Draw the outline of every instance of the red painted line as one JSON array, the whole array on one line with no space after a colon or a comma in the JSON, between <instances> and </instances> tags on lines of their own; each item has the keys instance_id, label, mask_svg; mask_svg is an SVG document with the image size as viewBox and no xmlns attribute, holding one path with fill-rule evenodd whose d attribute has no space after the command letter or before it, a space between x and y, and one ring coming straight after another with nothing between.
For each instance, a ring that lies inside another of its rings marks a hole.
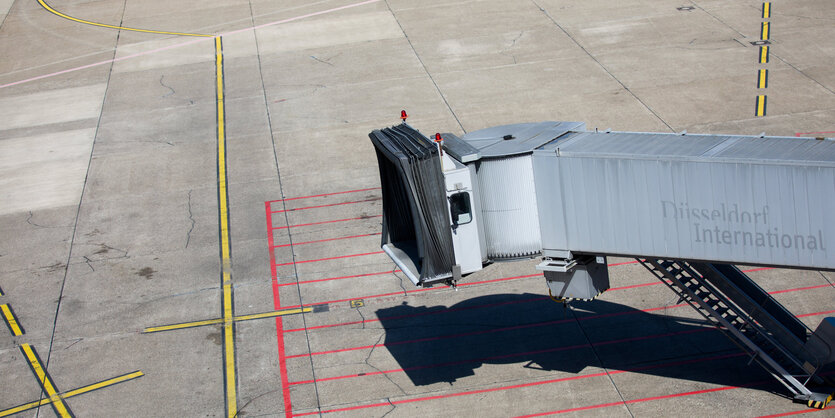
<instances>
[{"instance_id":1,"label":"red painted line","mask_svg":"<svg viewBox=\"0 0 835 418\"><path fill-rule=\"evenodd\" d=\"M539 413L520 416L515 418L527 418L561 414L587 410L596 409L627 404L639 403L657 400L681 397L722 391L741 388L741 387L754 386L760 384L768 383L768 381L760 381L738 386L725 386L716 388L693 391L660 396L629 400L622 402L616 402L566 409Z\"/></svg>"},{"instance_id":2,"label":"red painted line","mask_svg":"<svg viewBox=\"0 0 835 418\"><path fill-rule=\"evenodd\" d=\"M277 270L275 264L275 258L274 251L270 250L269 252L271 271L273 294L275 304L279 299L277 283ZM270 202L265 202L266 220L267 224L268 246L270 249L274 244L274 239L272 231L273 230L272 223L272 217L270 209Z\"/></svg>"},{"instance_id":3,"label":"red painted line","mask_svg":"<svg viewBox=\"0 0 835 418\"><path fill-rule=\"evenodd\" d=\"M835 133L835 131L823 131L821 132L801 132L795 133L795 136L799 137L803 135L810 135L827 134L831 134Z\"/></svg>"},{"instance_id":4,"label":"red painted line","mask_svg":"<svg viewBox=\"0 0 835 418\"><path fill-rule=\"evenodd\" d=\"M835 310L828 310L830 311L825 311L807 314L797 315L796 316L800 318L801 317L807 317L820 315L824 315L828 314L835 313Z\"/></svg>"},{"instance_id":5,"label":"red painted line","mask_svg":"<svg viewBox=\"0 0 835 418\"><path fill-rule=\"evenodd\" d=\"M747 270L741 270L741 272L746 273L760 271L775 269L772 267L762 267L760 268L755 268Z\"/></svg>"},{"instance_id":6,"label":"red painted line","mask_svg":"<svg viewBox=\"0 0 835 418\"><path fill-rule=\"evenodd\" d=\"M372 187L374 188L369 188L352 190L328 193L313 195L294 197L269 201L269 203L284 202L293 200L306 199L318 197L323 197L337 195L362 192L382 189L379 187Z\"/></svg>"},{"instance_id":7,"label":"red painted line","mask_svg":"<svg viewBox=\"0 0 835 418\"><path fill-rule=\"evenodd\" d=\"M818 412L825 410L830 410L835 409L835 406L830 406L823 409L814 409L806 408L802 410L788 412L770 415L765 415L757 418L774 418L794 415Z\"/></svg>"},{"instance_id":8,"label":"red painted line","mask_svg":"<svg viewBox=\"0 0 835 418\"><path fill-rule=\"evenodd\" d=\"M277 338L277 346L279 365L279 371L286 418L290 418L293 416L289 380L286 361L283 320L280 315L275 318ZM270 249L270 260L272 279L271 277L274 303L274 310L281 310L280 296L275 263L274 252ZM268 237L268 245L272 249L273 241L271 207L271 202L265 202L265 206Z\"/></svg>"},{"instance_id":9,"label":"red painted line","mask_svg":"<svg viewBox=\"0 0 835 418\"><path fill-rule=\"evenodd\" d=\"M781 290L769 292L769 294L776 294L790 292L801 290L808 290L822 288L828 287L832 287L832 285L828 284L824 284L820 285L812 286L800 288L795 289Z\"/></svg>"},{"instance_id":10,"label":"red painted line","mask_svg":"<svg viewBox=\"0 0 835 418\"><path fill-rule=\"evenodd\" d=\"M293 246L297 246L318 243L340 240L352 239L373 236L378 236L382 233L371 233L369 234L365 234L349 236L340 237L332 238L310 241L296 243L292 243L279 245L271 245L270 249L271 248L277 248Z\"/></svg>"},{"instance_id":11,"label":"red painted line","mask_svg":"<svg viewBox=\"0 0 835 418\"><path fill-rule=\"evenodd\" d=\"M300 416L341 412L378 407L426 401L431 400L465 396L477 394L523 388L561 382L607 376L606 372L599 372L590 374L518 384L514 385L445 394L393 401L391 403L387 402L362 405L343 408L310 412L295 414L295 416ZM673 362L628 369L612 371L608 372L609 375L643 371L652 369L678 366L737 357L744 355L744 353L733 353L724 355L695 359ZM620 401L615 404L622 404Z\"/></svg>"},{"instance_id":12,"label":"red painted line","mask_svg":"<svg viewBox=\"0 0 835 418\"><path fill-rule=\"evenodd\" d=\"M351 347L340 349L293 355L287 356L288 359L293 358L332 354L342 352L370 349L378 347L388 347L400 345L457 338L489 334L522 329L535 328L573 322L576 321L572 318L519 325L483 330L429 337L370 345L365 346ZM595 315L579 318L576 320L580 321L626 315L684 306L684 304L639 310L631 310L614 313Z\"/></svg>"},{"instance_id":13,"label":"red painted line","mask_svg":"<svg viewBox=\"0 0 835 418\"><path fill-rule=\"evenodd\" d=\"M338 376L295 382L290 382L290 385L310 384L310 383L334 380L338 380L409 371L452 366L473 363L482 363L509 358L543 354L565 351L584 348L588 348L661 338L668 337L672 337L715 330L716 329L711 327L653 335L626 338L615 340L596 342L591 345L587 343L569 346L557 347L532 351L512 353L479 358L416 366L404 368L348 375Z\"/></svg>"},{"instance_id":14,"label":"red painted line","mask_svg":"<svg viewBox=\"0 0 835 418\"><path fill-rule=\"evenodd\" d=\"M272 229L284 229L300 227L308 226L325 224L343 222L369 219L382 217L382 215L371 215L369 216L363 216L354 218L350 218L334 220L322 221L302 224L298 224L278 227Z\"/></svg>"},{"instance_id":15,"label":"red painted line","mask_svg":"<svg viewBox=\"0 0 835 418\"><path fill-rule=\"evenodd\" d=\"M384 254L384 251L379 251L375 252L354 254L332 257L317 259L296 261L284 263L276 264L276 266L284 266L298 264L312 263L340 259L351 258L371 255Z\"/></svg>"},{"instance_id":16,"label":"red painted line","mask_svg":"<svg viewBox=\"0 0 835 418\"><path fill-rule=\"evenodd\" d=\"M272 213L290 212L306 210L344 205L357 204L367 202L377 201L381 199L367 199L365 200L353 201L321 205L304 207L287 209L275 211Z\"/></svg>"},{"instance_id":17,"label":"red painted line","mask_svg":"<svg viewBox=\"0 0 835 418\"><path fill-rule=\"evenodd\" d=\"M437 311L418 314L406 315L388 318L383 318L389 320L404 319L413 317L438 314L463 310L486 308L512 303L519 303L536 301L549 298L545 297L537 297L520 301L496 303L463 308L447 308ZM353 325L374 322L378 322L380 319L368 319L364 321L355 321L308 327L307 330ZM473 284L482 284L507 280L523 278L528 278L540 276L539 274L531 274L533 275L517 276L462 284L459 286L465 286ZM658 285L663 284L659 281L611 288L607 291L614 291ZM389 272L374 273L361 275L347 276L299 282L299 284L358 277L369 275L385 274ZM286 332L295 332L304 331L305 328L288 329ZM609 264L609 266L615 266L636 263L634 262ZM326 304L347 301L345 300L323 302L319 304ZM376 296L363 297L348 299L346 300L361 299L368 299ZM296 285L296 283L285 283L278 286L285 286ZM794 291L794 289L779 291L773 293L781 293L789 291ZM823 287L828 285L816 286L810 288ZM749 272L753 270L747 270L743 272ZM389 296L392 294L387 294L384 296ZM797 289L804 290L807 288Z\"/></svg>"},{"instance_id":18,"label":"red painted line","mask_svg":"<svg viewBox=\"0 0 835 418\"><path fill-rule=\"evenodd\" d=\"M389 293L365 296L360 296L342 299L306 304L308 306L339 303L359 299L371 299L396 295L404 295L403 291ZM504 278L480 281L463 284L459 284L459 287L478 285L488 283L536 277L541 277L540 273L531 275L517 276ZM424 288L420 288L406 291L405 294L424 292L434 290L447 289L451 287L447 285ZM286 309L301 307L301 305L297 305L295 306L285 306Z\"/></svg>"},{"instance_id":19,"label":"red painted line","mask_svg":"<svg viewBox=\"0 0 835 418\"><path fill-rule=\"evenodd\" d=\"M548 321L536 323L520 325L456 334L450 334L439 336L408 340L365 346L352 347L340 349L300 354L288 356L287 358L294 358L338 353L343 352L392 346L422 342L433 341L501 332L522 329L554 325L573 321L573 319L563 319L561 320ZM639 310L628 310L619 312L581 317L576 320L580 321L604 318L608 318L616 316L650 312L687 306L686 302L675 305L658 307ZM821 312L803 315L797 315L798 317L828 314L834 311ZM780 291L782 293L793 291L807 290L810 288L798 288ZM402 292L398 292L394 294L399 294Z\"/></svg>"},{"instance_id":20,"label":"red painted line","mask_svg":"<svg viewBox=\"0 0 835 418\"><path fill-rule=\"evenodd\" d=\"M378 322L382 319L389 320L396 320L461 311L480 309L512 304L533 302L550 299L549 297L541 296L516 301L502 302L456 308L442 308L435 311L416 314L410 314L388 317L367 319L363 321L355 321L314 326L303 328L289 329L285 332L298 332L308 330L354 325L374 322ZM612 288L607 291L615 291L661 284L660 280L655 282L640 284ZM477 284L513 279L535 277L540 275L537 274L526 276L519 276L482 281ZM295 285L295 283L278 284L281 286ZM356 276L346 276L345 278L364 276L363 274ZM383 274L391 272L371 273L374 274ZM332 279L319 279L322 280L334 280ZM333 279L341 279L342 277Z\"/></svg>"},{"instance_id":21,"label":"red painted line","mask_svg":"<svg viewBox=\"0 0 835 418\"><path fill-rule=\"evenodd\" d=\"M392 274L401 271L399 270L389 270L389 271L370 273L361 274L345 276L327 278L311 280L278 284L279 287L286 286L290 286L313 283L354 278L373 276L377 275ZM294 330L288 330L288 333Z\"/></svg>"},{"instance_id":22,"label":"red painted line","mask_svg":"<svg viewBox=\"0 0 835 418\"><path fill-rule=\"evenodd\" d=\"M624 265L635 264L639 262L636 260L632 260L632 261L617 263L613 263L606 265L609 267Z\"/></svg>"},{"instance_id":23,"label":"red painted line","mask_svg":"<svg viewBox=\"0 0 835 418\"><path fill-rule=\"evenodd\" d=\"M516 418L535 417L560 414L582 410L596 409L616 405L640 403L657 400L676 398L701 394L718 392L735 389L751 387L767 384L773 382L770 380L764 380L760 381L750 382L737 386L724 386L715 388L677 393L665 395L629 400L622 402L609 403L547 412L521 416ZM821 411L814 409L807 409L799 411L795 411L784 413L764 416L758 418L779 417ZM835 407L828 407L827 410ZM827 375L832 373L823 373Z\"/></svg>"},{"instance_id":24,"label":"red painted line","mask_svg":"<svg viewBox=\"0 0 835 418\"><path fill-rule=\"evenodd\" d=\"M388 317L374 318L361 321L356 321L340 323L322 325L303 328L290 329L285 332L298 332L302 331L342 326L361 324L365 323L378 322L382 320L395 320L419 317L454 312L481 309L490 307L503 306L512 304L525 303L533 301L546 300L550 297L537 296L539 297L525 299L517 301L511 301L478 305L468 307L450 308L441 308L433 311L416 314L408 314Z\"/></svg>"}]
</instances>

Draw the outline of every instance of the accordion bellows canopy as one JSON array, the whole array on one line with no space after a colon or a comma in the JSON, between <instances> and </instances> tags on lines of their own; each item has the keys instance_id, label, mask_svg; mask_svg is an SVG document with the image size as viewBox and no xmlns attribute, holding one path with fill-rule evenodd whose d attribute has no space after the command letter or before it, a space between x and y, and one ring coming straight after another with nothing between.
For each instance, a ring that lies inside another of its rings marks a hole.
<instances>
[{"instance_id":1,"label":"accordion bellows canopy","mask_svg":"<svg viewBox=\"0 0 835 418\"><path fill-rule=\"evenodd\" d=\"M452 267L455 263L450 223L447 212L445 186L436 144L405 123L395 127L372 131L369 136L376 149L380 174L383 201L382 234L382 245L411 279L417 283L425 283L452 277Z\"/></svg>"}]
</instances>

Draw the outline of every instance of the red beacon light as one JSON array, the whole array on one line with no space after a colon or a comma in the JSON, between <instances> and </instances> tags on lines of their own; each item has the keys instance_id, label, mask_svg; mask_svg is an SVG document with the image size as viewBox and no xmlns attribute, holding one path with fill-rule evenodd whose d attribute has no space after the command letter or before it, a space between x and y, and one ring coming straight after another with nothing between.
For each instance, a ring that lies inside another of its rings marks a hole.
<instances>
[{"instance_id":1,"label":"red beacon light","mask_svg":"<svg viewBox=\"0 0 835 418\"><path fill-rule=\"evenodd\" d=\"M408 117L408 116L405 110L401 110L401 114L400 117L403 122L405 122Z\"/></svg>"}]
</instances>

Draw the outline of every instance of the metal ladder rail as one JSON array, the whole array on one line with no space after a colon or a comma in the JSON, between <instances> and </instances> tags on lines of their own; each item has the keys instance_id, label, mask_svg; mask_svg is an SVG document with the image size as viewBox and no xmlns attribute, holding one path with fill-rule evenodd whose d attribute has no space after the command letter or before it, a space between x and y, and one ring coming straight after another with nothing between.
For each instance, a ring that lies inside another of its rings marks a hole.
<instances>
[{"instance_id":1,"label":"metal ladder rail","mask_svg":"<svg viewBox=\"0 0 835 418\"><path fill-rule=\"evenodd\" d=\"M752 360L756 360L765 370L794 394L808 396L813 393L807 388L790 373L766 353L755 343L744 334L733 324L738 320L742 326L746 323L734 306L718 298L705 283L700 282L697 275L681 261L643 260L637 260L685 301L710 322L717 326L720 330L733 336L732 341L741 343L740 348L752 355ZM725 305L721 314L704 300L706 296L701 296L696 293L699 287L704 287L707 291L707 298L717 305L721 303ZM674 273L668 268L680 265ZM686 285L679 278L686 278L685 282L692 285ZM687 277L682 273L687 273Z\"/></svg>"},{"instance_id":2,"label":"metal ladder rail","mask_svg":"<svg viewBox=\"0 0 835 418\"><path fill-rule=\"evenodd\" d=\"M813 356L809 353L805 355L799 355L786 347L784 342L773 336L771 331L764 327L754 314L759 313L766 316L765 318L781 325L765 308L751 298L731 280L726 283L730 291L736 295L735 297L711 282L710 278L701 273L703 285L711 284L711 291L723 296L723 298L737 306L739 312L743 312L747 323L739 330L744 333L750 329L756 334L749 337L758 346L760 341L767 343L774 348L766 353L773 357L779 355L803 373L793 374L795 378L805 378L804 387L811 381L818 384L826 383L817 374L823 366L821 359ZM751 305L755 306L751 312L739 303L736 297L747 298ZM811 338L814 332L801 322L801 324ZM804 350L802 342L797 341L798 350ZM698 266L690 265L691 268L698 272ZM829 344L824 344L830 349ZM712 266L706 265L709 269ZM785 309L778 304L780 308ZM778 363L781 363L777 357ZM790 315L788 311L784 311Z\"/></svg>"}]
</instances>

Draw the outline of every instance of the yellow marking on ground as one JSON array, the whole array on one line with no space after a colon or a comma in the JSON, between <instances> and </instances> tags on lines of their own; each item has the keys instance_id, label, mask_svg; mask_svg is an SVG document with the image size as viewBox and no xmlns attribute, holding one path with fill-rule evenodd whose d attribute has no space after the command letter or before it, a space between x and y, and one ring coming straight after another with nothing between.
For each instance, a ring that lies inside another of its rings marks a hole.
<instances>
[{"instance_id":1,"label":"yellow marking on ground","mask_svg":"<svg viewBox=\"0 0 835 418\"><path fill-rule=\"evenodd\" d=\"M760 46L760 56L759 63L768 63L769 59L769 46L765 45L767 46Z\"/></svg>"},{"instance_id":2,"label":"yellow marking on ground","mask_svg":"<svg viewBox=\"0 0 835 418\"><path fill-rule=\"evenodd\" d=\"M190 33L172 32L164 31L133 28L106 24L89 21L73 17L60 12L53 8L43 0L37 0L42 7L51 13L63 18L76 22L89 25L107 28L137 32L170 35L201 37L211 37L215 35Z\"/></svg>"},{"instance_id":3,"label":"yellow marking on ground","mask_svg":"<svg viewBox=\"0 0 835 418\"><path fill-rule=\"evenodd\" d=\"M116 377L66 392L60 395L64 399L76 396L95 390L138 378L144 375L144 373L140 371L130 373ZM0 417L8 416L31 409L48 404L53 401L49 399L41 399L41 400L28 403L4 410L0 410Z\"/></svg>"},{"instance_id":4,"label":"yellow marking on ground","mask_svg":"<svg viewBox=\"0 0 835 418\"><path fill-rule=\"evenodd\" d=\"M301 308L282 310L263 313L247 315L236 316L234 321L242 321L258 319L267 318L271 318L281 316L304 313L311 312L313 308L305 307L306 308Z\"/></svg>"},{"instance_id":5,"label":"yellow marking on ground","mask_svg":"<svg viewBox=\"0 0 835 418\"><path fill-rule=\"evenodd\" d=\"M761 116L765 116L766 112L766 96L764 95L759 95L757 96L756 105L756 111L755 115L759 117Z\"/></svg>"},{"instance_id":6,"label":"yellow marking on ground","mask_svg":"<svg viewBox=\"0 0 835 418\"><path fill-rule=\"evenodd\" d=\"M4 318L13 335L14 336L18 336L23 335L23 331L19 325L17 320L13 312L10 307L6 304L2 304L0 307Z\"/></svg>"},{"instance_id":7,"label":"yellow marking on ground","mask_svg":"<svg viewBox=\"0 0 835 418\"><path fill-rule=\"evenodd\" d=\"M142 333L150 333L166 331L181 329L204 326L210 325L219 324L223 323L223 319L217 318L219 319L214 319L199 321L175 324L155 327L149 327L144 329Z\"/></svg>"},{"instance_id":8,"label":"yellow marking on ground","mask_svg":"<svg viewBox=\"0 0 835 418\"><path fill-rule=\"evenodd\" d=\"M72 415L69 410L62 397L57 392L53 384L42 367L34 350L29 344L25 343L21 345L21 349L24 353L33 371L36 375L42 387L45 391L59 416L64 417L71 417Z\"/></svg>"},{"instance_id":9,"label":"yellow marking on ground","mask_svg":"<svg viewBox=\"0 0 835 418\"><path fill-rule=\"evenodd\" d=\"M762 19L766 19L770 18L771 10L770 11L771 3L769 2L765 2L763 3L762 14Z\"/></svg>"},{"instance_id":10,"label":"yellow marking on ground","mask_svg":"<svg viewBox=\"0 0 835 418\"><path fill-rule=\"evenodd\" d=\"M218 183L221 251L222 267L222 303L223 307L225 380L227 415L232 418L237 415L235 356L233 297L231 278L231 256L229 234L226 167L225 132L225 117L222 40L219 35L215 39L216 58L217 118L218 163Z\"/></svg>"},{"instance_id":11,"label":"yellow marking on ground","mask_svg":"<svg viewBox=\"0 0 835 418\"><path fill-rule=\"evenodd\" d=\"M761 89L767 88L768 73L768 69L760 69L758 73L758 88Z\"/></svg>"},{"instance_id":12,"label":"yellow marking on ground","mask_svg":"<svg viewBox=\"0 0 835 418\"><path fill-rule=\"evenodd\" d=\"M119 383L126 381L135 379L144 375L144 373L140 371L135 372L120 376L97 383L73 390L67 392L61 395L62 398L69 398ZM48 404L52 401L49 399L41 399L41 400L28 403L12 408L0 411L0 417L4 417L30 409Z\"/></svg>"},{"instance_id":13,"label":"yellow marking on ground","mask_svg":"<svg viewBox=\"0 0 835 418\"><path fill-rule=\"evenodd\" d=\"M299 308L273 311L261 313L233 316L234 322L276 317L281 316L312 312L312 308L311 307ZM142 333L150 333L174 330L212 325L224 323L224 318L213 319L175 324L169 325L145 328Z\"/></svg>"},{"instance_id":14,"label":"yellow marking on ground","mask_svg":"<svg viewBox=\"0 0 835 418\"><path fill-rule=\"evenodd\" d=\"M770 26L769 22L762 22L761 33L761 40L769 40L769 34Z\"/></svg>"}]
</instances>

